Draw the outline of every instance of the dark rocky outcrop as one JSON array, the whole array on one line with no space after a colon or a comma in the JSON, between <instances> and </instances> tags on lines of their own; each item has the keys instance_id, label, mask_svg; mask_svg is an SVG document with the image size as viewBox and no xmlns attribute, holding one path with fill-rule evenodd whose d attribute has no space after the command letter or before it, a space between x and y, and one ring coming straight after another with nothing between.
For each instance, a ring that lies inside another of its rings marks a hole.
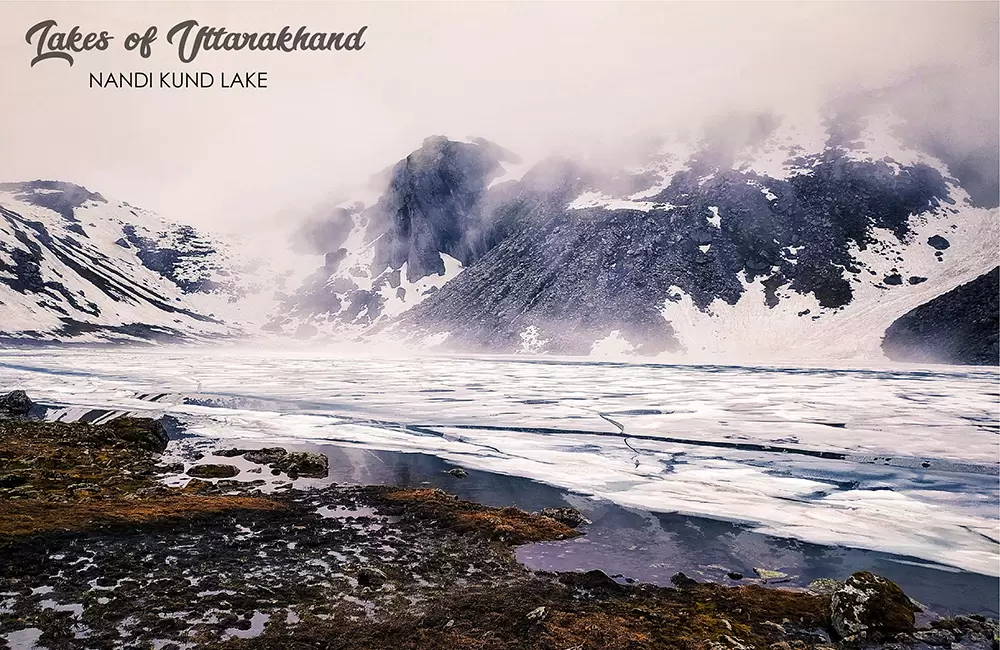
<instances>
[{"instance_id":1,"label":"dark rocky outcrop","mask_svg":"<svg viewBox=\"0 0 1000 650\"><path fill-rule=\"evenodd\" d=\"M106 199L98 193L92 192L81 186L66 182L47 180L36 180L22 183L0 183L0 191L12 192L17 199L31 204L50 209L59 214L67 221L76 223L78 220L75 215L75 209L89 202L107 203Z\"/></svg>"},{"instance_id":2,"label":"dark rocky outcrop","mask_svg":"<svg viewBox=\"0 0 1000 650\"><path fill-rule=\"evenodd\" d=\"M440 254L444 252L467 266L497 243L489 209L484 203L488 183L501 172L501 163L512 155L493 143L480 139L469 143L457 142L438 136L425 139L421 147L398 163L392 170L388 187L377 203L365 216L373 223L367 234L367 240L376 242L373 268L377 273L386 268L399 269L405 262L407 280L413 281L430 274L442 274L445 270Z\"/></svg>"},{"instance_id":3,"label":"dark rocky outcrop","mask_svg":"<svg viewBox=\"0 0 1000 650\"><path fill-rule=\"evenodd\" d=\"M1000 266L991 271L936 298L906 313L890 325L883 338L882 349L888 358L899 361L983 365L997 365L1000 361Z\"/></svg>"}]
</instances>

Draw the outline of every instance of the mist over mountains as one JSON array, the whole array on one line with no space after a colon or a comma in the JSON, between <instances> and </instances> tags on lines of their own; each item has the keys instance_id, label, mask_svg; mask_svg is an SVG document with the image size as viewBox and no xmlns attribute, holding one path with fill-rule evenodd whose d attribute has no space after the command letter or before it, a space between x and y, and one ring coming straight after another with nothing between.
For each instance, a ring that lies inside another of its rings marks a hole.
<instances>
[{"instance_id":1,"label":"mist over mountains","mask_svg":"<svg viewBox=\"0 0 1000 650\"><path fill-rule=\"evenodd\" d=\"M68 341L253 338L321 345L387 341L421 349L498 353L534 353L682 358L881 359L968 363L997 363L996 311L982 308L998 294L988 276L997 265L999 195L995 133L963 143L944 127L929 128L926 109L906 100L913 89L902 84L877 94L845 100L822 114L751 113L725 116L686 136L642 138L617 160L554 156L529 165L499 144L480 138L458 140L433 135L351 198L304 217L289 247L315 270L299 279L273 259L253 259L235 245L67 183L39 182L0 185L0 301L4 306L3 333L9 340Z\"/></svg>"}]
</instances>

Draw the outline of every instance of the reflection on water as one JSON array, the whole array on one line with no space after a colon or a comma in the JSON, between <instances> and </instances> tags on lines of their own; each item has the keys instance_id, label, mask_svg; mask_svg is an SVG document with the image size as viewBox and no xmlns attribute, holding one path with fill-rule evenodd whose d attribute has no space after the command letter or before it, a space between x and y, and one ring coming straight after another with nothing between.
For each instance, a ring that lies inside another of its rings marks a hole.
<instances>
[{"instance_id":1,"label":"reflection on water","mask_svg":"<svg viewBox=\"0 0 1000 650\"><path fill-rule=\"evenodd\" d=\"M754 568L780 571L789 577L777 583L786 587L804 586L818 578L844 579L855 571L868 570L895 580L907 594L937 613L998 615L1000 585L996 578L934 566L905 557L864 550L817 545L753 532L738 524L703 518L623 508L607 501L591 499L527 479L471 469L466 479L458 479L445 472L455 466L427 454L386 452L328 445L295 445L295 449L319 451L330 457L330 482L437 487L461 497L494 506L514 506L531 512L545 507L569 505L582 511L594 524L584 527L585 535L572 540L525 545L518 549L517 558L532 569L558 571L601 569L609 574L667 586L671 576L680 571L696 578L737 585L756 578ZM729 572L741 573L747 578L739 581L726 577Z\"/></svg>"}]
</instances>

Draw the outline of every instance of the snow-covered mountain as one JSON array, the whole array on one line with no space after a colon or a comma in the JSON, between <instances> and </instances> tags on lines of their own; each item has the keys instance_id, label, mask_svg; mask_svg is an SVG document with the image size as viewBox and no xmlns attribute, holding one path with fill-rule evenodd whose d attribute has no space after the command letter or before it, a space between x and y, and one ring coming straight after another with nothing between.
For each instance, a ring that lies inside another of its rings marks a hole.
<instances>
[{"instance_id":1,"label":"snow-covered mountain","mask_svg":"<svg viewBox=\"0 0 1000 650\"><path fill-rule=\"evenodd\" d=\"M527 166L512 153L484 139L452 140L437 135L381 175L372 188L302 224L298 245L324 263L300 284L257 263L218 239L73 185L48 181L0 185L0 330L6 338L97 340L115 338L293 337L315 343L399 342L417 347L463 351L736 360L909 359L985 363L998 360L982 309L950 309L997 299L989 279L972 282L997 267L1000 236L996 189L970 173L968 164L935 157L947 148L923 145L907 122L882 105L815 116L742 115L711 123L692 137L631 142L625 164L555 157ZM919 309L965 284L958 297ZM976 179L974 201L960 178ZM954 343L923 349L944 338Z\"/></svg>"},{"instance_id":2,"label":"snow-covered mountain","mask_svg":"<svg viewBox=\"0 0 1000 650\"><path fill-rule=\"evenodd\" d=\"M343 204L330 218L325 232L337 231L324 266L288 300L267 326L273 331L327 339L389 337L454 349L499 352L671 355L736 358L882 358L882 335L898 317L996 267L1000 233L996 204L976 204L946 164L908 138L907 124L883 106L866 113L852 111L806 120L760 115L724 120L687 140L657 142L636 163L614 171L567 159L548 159L514 176L515 157L490 142L431 138L393 169L386 189L372 204Z\"/></svg>"},{"instance_id":3,"label":"snow-covered mountain","mask_svg":"<svg viewBox=\"0 0 1000 650\"><path fill-rule=\"evenodd\" d=\"M265 284L252 264L240 259L227 245L186 225L172 223L150 212L67 183L51 181L0 184L0 335L6 340L77 341L196 339L242 334L260 301L269 306Z\"/></svg>"}]
</instances>

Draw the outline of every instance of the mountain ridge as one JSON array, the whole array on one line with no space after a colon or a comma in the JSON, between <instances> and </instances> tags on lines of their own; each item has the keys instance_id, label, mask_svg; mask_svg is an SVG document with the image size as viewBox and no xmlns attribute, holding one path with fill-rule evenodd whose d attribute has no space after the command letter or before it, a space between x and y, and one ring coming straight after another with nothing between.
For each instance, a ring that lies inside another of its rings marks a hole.
<instances>
[{"instance_id":1,"label":"mountain ridge","mask_svg":"<svg viewBox=\"0 0 1000 650\"><path fill-rule=\"evenodd\" d=\"M854 113L797 122L762 113L708 125L699 139L663 140L632 164L606 168L563 157L550 157L528 167L514 154L483 138L455 140L433 135L383 174L374 198L343 202L301 225L297 244L324 262L297 287L268 286L273 269L250 273L237 251L187 225L175 223L72 184L49 181L0 184L0 282L7 320L0 330L21 338L86 339L298 339L314 344L393 341L424 349L470 352L732 358L738 357L883 358L882 336L899 318L997 266L998 209L980 207L940 159L901 137L905 131L891 110L867 115ZM10 328L16 311L40 312L49 329ZM84 284L84 292L56 279L62 270Z\"/></svg>"}]
</instances>

